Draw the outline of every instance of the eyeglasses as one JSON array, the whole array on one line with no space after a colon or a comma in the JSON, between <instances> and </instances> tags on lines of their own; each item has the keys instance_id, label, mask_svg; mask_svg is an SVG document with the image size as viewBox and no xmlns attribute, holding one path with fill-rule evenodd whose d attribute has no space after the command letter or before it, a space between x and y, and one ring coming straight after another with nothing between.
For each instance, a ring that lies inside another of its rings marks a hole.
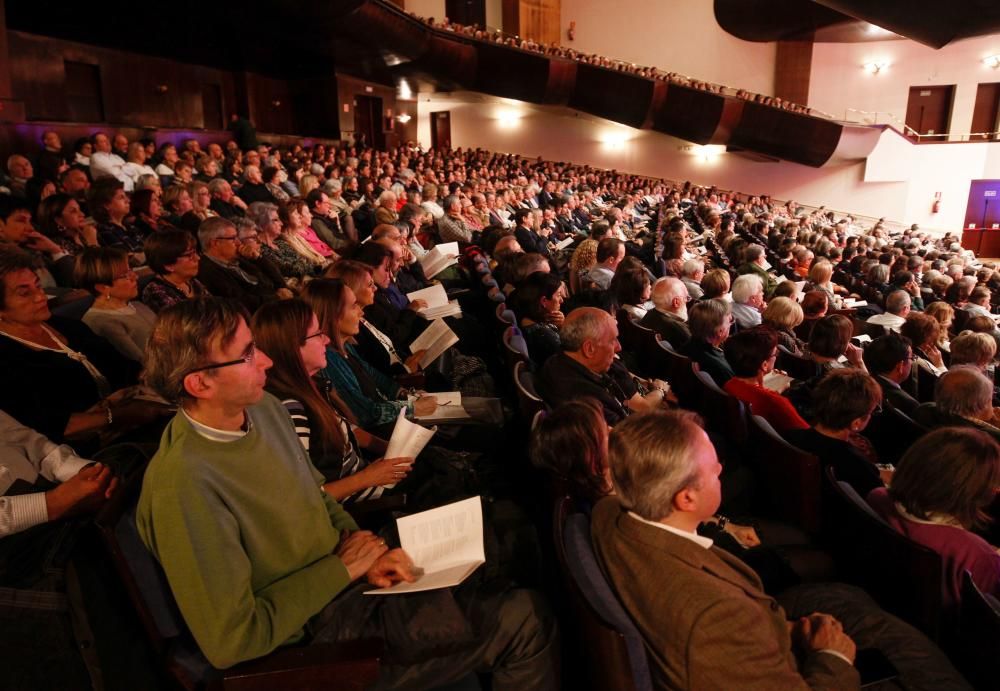
<instances>
[{"instance_id":1,"label":"eyeglasses","mask_svg":"<svg viewBox=\"0 0 1000 691\"><path fill-rule=\"evenodd\" d=\"M120 274L115 275L114 278L115 281L125 279L135 279L138 275L131 269L129 269L124 272Z\"/></svg>"},{"instance_id":2,"label":"eyeglasses","mask_svg":"<svg viewBox=\"0 0 1000 691\"><path fill-rule=\"evenodd\" d=\"M304 341L308 341L311 339L322 337L326 337L326 333L322 331L315 332L317 333L307 335L304 339Z\"/></svg>"},{"instance_id":3,"label":"eyeglasses","mask_svg":"<svg viewBox=\"0 0 1000 691\"><path fill-rule=\"evenodd\" d=\"M198 252L193 249L179 255L179 258L183 258L188 259L196 258L198 256Z\"/></svg>"},{"instance_id":4,"label":"eyeglasses","mask_svg":"<svg viewBox=\"0 0 1000 691\"><path fill-rule=\"evenodd\" d=\"M240 238L240 242L246 243L257 242L259 241L259 237L255 234L256 235L250 235Z\"/></svg>"},{"instance_id":5,"label":"eyeglasses","mask_svg":"<svg viewBox=\"0 0 1000 691\"><path fill-rule=\"evenodd\" d=\"M243 364L252 364L255 360L256 352L256 345L252 340L240 358L220 363L213 363L195 368L189 371L188 374Z\"/></svg>"},{"instance_id":6,"label":"eyeglasses","mask_svg":"<svg viewBox=\"0 0 1000 691\"><path fill-rule=\"evenodd\" d=\"M239 238L236 234L232 236L220 236L214 239L218 241L230 241L237 242Z\"/></svg>"}]
</instances>

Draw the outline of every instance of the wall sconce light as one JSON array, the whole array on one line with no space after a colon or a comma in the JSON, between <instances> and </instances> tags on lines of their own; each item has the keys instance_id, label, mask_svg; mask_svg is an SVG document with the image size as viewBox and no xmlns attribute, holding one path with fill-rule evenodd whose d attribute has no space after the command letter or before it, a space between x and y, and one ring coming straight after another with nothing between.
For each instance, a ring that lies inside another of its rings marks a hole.
<instances>
[{"instance_id":1,"label":"wall sconce light","mask_svg":"<svg viewBox=\"0 0 1000 691\"><path fill-rule=\"evenodd\" d=\"M271 101L271 105L276 108L281 106L282 102L276 99Z\"/></svg>"},{"instance_id":2,"label":"wall sconce light","mask_svg":"<svg viewBox=\"0 0 1000 691\"><path fill-rule=\"evenodd\" d=\"M1000 54L996 54L994 55L988 56L982 59L982 63L987 66L993 69L996 69L1000 68Z\"/></svg>"},{"instance_id":3,"label":"wall sconce light","mask_svg":"<svg viewBox=\"0 0 1000 691\"><path fill-rule=\"evenodd\" d=\"M501 129L512 129L517 127L522 116L521 112L514 110L500 110L497 114L496 118Z\"/></svg>"},{"instance_id":4,"label":"wall sconce light","mask_svg":"<svg viewBox=\"0 0 1000 691\"><path fill-rule=\"evenodd\" d=\"M867 62L863 65L863 69L870 74L875 75L879 73L884 69L888 68L890 63L883 61L876 62L872 60L871 62Z\"/></svg>"},{"instance_id":5,"label":"wall sconce light","mask_svg":"<svg viewBox=\"0 0 1000 691\"><path fill-rule=\"evenodd\" d=\"M155 87L156 93L161 94L166 94L170 88L165 84L160 84Z\"/></svg>"},{"instance_id":6,"label":"wall sconce light","mask_svg":"<svg viewBox=\"0 0 1000 691\"><path fill-rule=\"evenodd\" d=\"M704 145L702 146L695 146L690 148L690 152L698 158L703 163L714 163L722 154L726 152L726 147L723 145Z\"/></svg>"},{"instance_id":7,"label":"wall sconce light","mask_svg":"<svg viewBox=\"0 0 1000 691\"><path fill-rule=\"evenodd\" d=\"M409 122L412 119L410 115L406 113L402 113L397 116L397 119L400 123L405 124Z\"/></svg>"}]
</instances>

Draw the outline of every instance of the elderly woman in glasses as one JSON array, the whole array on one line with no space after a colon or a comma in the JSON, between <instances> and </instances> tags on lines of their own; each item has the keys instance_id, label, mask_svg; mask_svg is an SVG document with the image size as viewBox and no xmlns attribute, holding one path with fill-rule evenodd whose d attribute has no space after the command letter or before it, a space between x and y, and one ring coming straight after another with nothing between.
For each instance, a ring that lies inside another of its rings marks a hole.
<instances>
[{"instance_id":1,"label":"elderly woman in glasses","mask_svg":"<svg viewBox=\"0 0 1000 691\"><path fill-rule=\"evenodd\" d=\"M189 232L181 230L168 230L151 235L145 242L144 249L148 265L156 275L145 287L142 294L142 302L156 314L170 306L184 300L211 295L208 291L197 279L200 261L195 239Z\"/></svg>"},{"instance_id":2,"label":"elderly woman in glasses","mask_svg":"<svg viewBox=\"0 0 1000 691\"><path fill-rule=\"evenodd\" d=\"M147 307L140 302L133 302L138 295L137 276L129 267L127 251L116 248L88 247L75 258L74 282L78 287L88 290L95 298L93 305L83 316L82 321L96 333L106 339L124 357L141 363L146 343L152 331L157 316Z\"/></svg>"}]
</instances>

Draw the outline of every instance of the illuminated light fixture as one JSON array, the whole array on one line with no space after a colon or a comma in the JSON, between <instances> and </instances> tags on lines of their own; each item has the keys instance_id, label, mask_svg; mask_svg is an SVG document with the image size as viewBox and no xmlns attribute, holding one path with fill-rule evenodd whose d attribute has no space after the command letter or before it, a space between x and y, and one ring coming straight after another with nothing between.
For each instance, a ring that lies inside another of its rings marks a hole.
<instances>
[{"instance_id":1,"label":"illuminated light fixture","mask_svg":"<svg viewBox=\"0 0 1000 691\"><path fill-rule=\"evenodd\" d=\"M619 151L624 149L627 142L633 138L633 133L628 128L624 127L607 130L601 133L599 139L605 148L614 151Z\"/></svg>"},{"instance_id":2,"label":"illuminated light fixture","mask_svg":"<svg viewBox=\"0 0 1000 691\"><path fill-rule=\"evenodd\" d=\"M994 69L1000 68L1000 54L994 54L986 57L982 59L982 63L987 66Z\"/></svg>"},{"instance_id":3,"label":"illuminated light fixture","mask_svg":"<svg viewBox=\"0 0 1000 691\"><path fill-rule=\"evenodd\" d=\"M889 67L889 63L886 61L871 61L866 63L862 66L864 70L870 74L875 75L879 73L883 70Z\"/></svg>"},{"instance_id":4,"label":"illuminated light fixture","mask_svg":"<svg viewBox=\"0 0 1000 691\"><path fill-rule=\"evenodd\" d=\"M726 148L724 145L705 145L691 147L692 154L698 157L700 161L707 163L714 162L725 152Z\"/></svg>"},{"instance_id":5,"label":"illuminated light fixture","mask_svg":"<svg viewBox=\"0 0 1000 691\"><path fill-rule=\"evenodd\" d=\"M398 94L399 98L406 99L411 99L413 95L411 88L406 79L401 79L398 86Z\"/></svg>"},{"instance_id":6,"label":"illuminated light fixture","mask_svg":"<svg viewBox=\"0 0 1000 691\"><path fill-rule=\"evenodd\" d=\"M397 119L400 123L405 124L409 122L412 119L410 115L406 113L402 113L397 116Z\"/></svg>"},{"instance_id":7,"label":"illuminated light fixture","mask_svg":"<svg viewBox=\"0 0 1000 691\"><path fill-rule=\"evenodd\" d=\"M512 129L517 127L522 116L521 112L514 110L504 109L497 112L496 118L501 129Z\"/></svg>"}]
</instances>

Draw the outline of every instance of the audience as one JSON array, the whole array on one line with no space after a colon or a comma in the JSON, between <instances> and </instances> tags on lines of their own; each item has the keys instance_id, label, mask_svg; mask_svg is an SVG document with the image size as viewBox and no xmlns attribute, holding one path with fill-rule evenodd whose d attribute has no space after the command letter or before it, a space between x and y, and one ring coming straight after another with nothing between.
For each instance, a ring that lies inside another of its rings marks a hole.
<instances>
[{"instance_id":1,"label":"audience","mask_svg":"<svg viewBox=\"0 0 1000 691\"><path fill-rule=\"evenodd\" d=\"M524 454L521 416L501 427L442 425L419 459L383 457L400 412L418 421L438 411L434 392L459 392L470 411L503 371L489 328L500 300L514 312L534 367L533 384L551 410L533 441L533 460L569 486L582 509L596 505L595 530L608 531L601 508L614 491L605 450L609 426L630 428L633 418L677 403L662 379L637 377L675 369L641 353L619 354L616 309L650 328L795 445L816 455L864 495L894 478L861 434L884 401L929 427L974 428L1000 439L993 412L994 292L1000 289L993 265L976 263L953 242L912 228L901 233L797 205L582 166L471 149L425 152L408 143L384 152L356 146L197 143L156 145L102 134L66 168L57 132L45 133L35 181L28 156L10 159L12 196L0 193L0 348L5 359L0 408L28 431L11 433L33 449L68 441L89 456L118 441L156 444L168 407L150 401L160 396L180 407L146 476L139 522L144 538L162 561L183 617L203 651L218 667L263 655L280 644L334 639L342 629L368 636L405 635L408 619L381 598L361 598L358 580L409 580L407 557L377 542L394 538L378 513L380 537L358 531L338 503L358 508L383 497L405 500L403 514L481 493L489 506L497 489L527 507L532 501L506 456ZM485 587L516 563L531 570L537 558L494 551L488 538L485 576L428 596L458 617L483 622L462 659L418 638L385 653L382 677L421 687L426 662L435 684L492 667L494 688L548 686L553 628L535 595L501 584L482 611L455 610L452 599ZM0 530L44 520L38 497L58 490L48 518L97 507L116 490L115 468L47 465L29 454L22 470L37 510L25 517L12 489L0 491ZM426 302L406 295L438 282L461 302L462 316L445 318L459 340L429 363L410 346L430 325ZM771 375L781 348L814 361L818 369L780 395ZM710 516L714 538L744 558L759 541L753 529ZM685 417L671 414L675 438L649 443L650 455L676 445L683 461L701 455ZM437 242L460 241L459 264L427 278L421 261ZM911 395L912 362L940 378L931 403L919 405ZM886 313L868 320L893 332L862 347L851 344L852 326L885 305ZM789 651L770 650L784 678L819 668L822 652L797 669ZM689 662L701 680L729 679L731 665L706 673L695 660L718 651L698 649ZM315 568L335 574L308 594L296 584ZM692 496L680 477L669 499L682 516ZM276 505L245 482L266 476L278 489ZM870 305L827 316L846 296L867 298ZM221 494L207 493L208 469L224 468ZM623 604L632 612L662 611L638 599ZM981 526L962 517L944 527L964 531ZM519 615L532 640L509 633ZM241 538L221 527L214 514L228 516ZM182 514L163 488L190 503ZM648 645L666 632L641 629ZM140 367L156 393L137 385ZM929 515L962 513L936 504ZM780 276L809 279L807 290ZM894 510L918 516L894 497ZM625 588L611 568L612 587ZM190 558L204 546L211 557ZM275 520L261 522L260 506Z\"/></svg>"}]
</instances>

